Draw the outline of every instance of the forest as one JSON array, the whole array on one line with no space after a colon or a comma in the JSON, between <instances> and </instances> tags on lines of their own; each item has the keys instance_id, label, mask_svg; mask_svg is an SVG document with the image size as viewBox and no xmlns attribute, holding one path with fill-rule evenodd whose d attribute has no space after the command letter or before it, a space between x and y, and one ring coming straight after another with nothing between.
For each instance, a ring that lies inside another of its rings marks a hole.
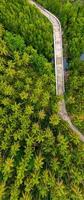
<instances>
[{"instance_id":1,"label":"forest","mask_svg":"<svg viewBox=\"0 0 84 200\"><path fill-rule=\"evenodd\" d=\"M1 0L0 11L0 80L1 84L0 85L0 200L79 200L84 200L84 143L81 142L68 126L58 115L59 106L58 105L60 97L56 96L54 64L52 63L53 53L53 35L52 26L48 20L33 6L26 0ZM80 55L83 51L84 43L83 24L84 20L83 15L84 15L82 1L71 2L71 1L59 1L52 0L53 4L51 6L51 1L47 0L43 1L37 1L46 7L59 17L64 28L63 41L64 39L64 53L67 56L69 64L69 77L66 81L66 93L65 97L68 110L74 122L83 133L84 128L83 125L83 84L84 80L83 75L83 71L84 63L80 59ZM70 25L69 26L68 21L71 20ZM67 10L71 7L70 12Z\"/></svg>"}]
</instances>

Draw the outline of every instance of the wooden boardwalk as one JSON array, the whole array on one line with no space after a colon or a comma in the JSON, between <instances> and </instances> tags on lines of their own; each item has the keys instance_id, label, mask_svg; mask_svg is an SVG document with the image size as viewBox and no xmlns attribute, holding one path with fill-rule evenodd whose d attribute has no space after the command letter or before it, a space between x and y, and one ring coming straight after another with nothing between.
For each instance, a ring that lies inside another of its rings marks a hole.
<instances>
[{"instance_id":1,"label":"wooden boardwalk","mask_svg":"<svg viewBox=\"0 0 84 200\"><path fill-rule=\"evenodd\" d=\"M30 3L34 5L39 9L41 13L47 17L52 24L53 28L54 45L54 49L55 65L55 70L56 86L56 95L61 96L63 97L61 101L60 99L59 106L59 114L61 118L69 124L69 126L73 132L73 133L77 135L82 142L84 142L84 135L82 135L78 129L73 125L67 113L64 99L64 94L65 90L64 83L64 73L63 60L63 56L62 39L62 35L61 26L60 22L56 16L55 16L47 10L43 8L43 7L36 3L32 0L30 0Z\"/></svg>"}]
</instances>

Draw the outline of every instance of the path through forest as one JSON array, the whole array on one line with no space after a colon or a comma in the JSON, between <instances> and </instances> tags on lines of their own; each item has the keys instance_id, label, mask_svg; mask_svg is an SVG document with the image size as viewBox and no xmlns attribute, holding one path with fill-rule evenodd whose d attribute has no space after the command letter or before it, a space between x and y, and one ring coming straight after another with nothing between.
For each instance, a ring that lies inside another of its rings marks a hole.
<instances>
[{"instance_id":1,"label":"path through forest","mask_svg":"<svg viewBox=\"0 0 84 200\"><path fill-rule=\"evenodd\" d=\"M36 3L32 0L30 0L30 3L34 5L40 10L42 14L46 16L52 24L53 28L54 45L54 49L55 65L55 70L56 86L56 95L61 96L62 96L62 100L60 100L59 105L59 114L61 118L69 124L69 126L73 132L73 133L77 135L82 142L84 142L84 135L82 135L78 129L73 125L67 113L64 99L64 94L65 90L64 83L64 73L63 60L63 56L62 39L62 33L60 21L59 22L58 18L48 11L38 4Z\"/></svg>"}]
</instances>

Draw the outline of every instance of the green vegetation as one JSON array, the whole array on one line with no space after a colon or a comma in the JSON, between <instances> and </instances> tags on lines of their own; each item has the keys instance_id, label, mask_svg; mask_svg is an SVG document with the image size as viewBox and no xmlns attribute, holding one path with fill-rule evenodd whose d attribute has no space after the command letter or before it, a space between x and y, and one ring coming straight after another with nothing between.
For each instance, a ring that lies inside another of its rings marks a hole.
<instances>
[{"instance_id":1,"label":"green vegetation","mask_svg":"<svg viewBox=\"0 0 84 200\"><path fill-rule=\"evenodd\" d=\"M36 50L37 48L38 53L45 55L48 59L51 59L53 54L52 34L51 25L45 17L41 15L39 11L35 9L30 5L27 5L27 1L25 0L19 0L15 1L11 0L7 1L6 0L2 0L1 9L1 22L3 22L4 26L8 31L22 36L23 37L26 44L27 45L32 45ZM46 33L46 29L48 30ZM41 49L40 47L41 45Z\"/></svg>"},{"instance_id":2,"label":"green vegetation","mask_svg":"<svg viewBox=\"0 0 84 200\"><path fill-rule=\"evenodd\" d=\"M37 0L37 1L57 16L60 20L62 25L63 33L64 56L65 57L67 58L69 66L69 80L66 81L66 99L67 109L70 114L72 120L76 126L80 129L83 134L84 130L84 108L83 103L84 101L83 94L84 76L83 78L84 70L84 62L82 61L80 61L80 56L83 51L84 53L84 2L81 0L71 1L73 0L66 0L62 1L58 0Z\"/></svg>"},{"instance_id":3,"label":"green vegetation","mask_svg":"<svg viewBox=\"0 0 84 200\"><path fill-rule=\"evenodd\" d=\"M55 93L55 84L54 69L53 65L49 62L52 56L53 51L52 36L52 29L50 24L47 19L42 16L38 11L25 0L1 0L1 10L0 41L0 83L1 81L0 90L0 118L1 116L0 125L0 200L78 200L84 200L84 173L83 169L84 163L84 146L72 133L64 122L58 117L58 103L59 99Z\"/></svg>"},{"instance_id":4,"label":"green vegetation","mask_svg":"<svg viewBox=\"0 0 84 200\"><path fill-rule=\"evenodd\" d=\"M69 78L66 82L66 92L67 90L66 97L67 109L70 114L72 120L75 125L80 129L83 134L84 132L84 89L83 91L84 79L83 73L84 65L84 61L82 62L81 60L80 64L76 64L75 66L77 66L76 71L75 69L73 74L73 70L70 70Z\"/></svg>"}]
</instances>

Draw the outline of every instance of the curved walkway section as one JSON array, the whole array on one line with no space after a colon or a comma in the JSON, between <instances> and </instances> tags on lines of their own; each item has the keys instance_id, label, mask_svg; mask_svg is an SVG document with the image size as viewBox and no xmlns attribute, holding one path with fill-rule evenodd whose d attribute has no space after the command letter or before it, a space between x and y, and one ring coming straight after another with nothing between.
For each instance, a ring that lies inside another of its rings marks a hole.
<instances>
[{"instance_id":1,"label":"curved walkway section","mask_svg":"<svg viewBox=\"0 0 84 200\"><path fill-rule=\"evenodd\" d=\"M30 0L30 3L34 5L39 9L41 13L47 17L52 24L53 28L54 45L54 49L55 65L55 70L56 86L56 95L61 96L63 97L62 100L60 100L59 105L59 114L62 119L67 122L68 122L69 126L72 130L79 138L83 143L84 141L84 135L81 134L78 130L72 123L67 113L65 103L63 95L64 95L65 88L64 85L64 73L63 60L63 56L62 39L62 34L60 20L59 22L58 18L48 11L38 4L36 3L32 0Z\"/></svg>"}]
</instances>

